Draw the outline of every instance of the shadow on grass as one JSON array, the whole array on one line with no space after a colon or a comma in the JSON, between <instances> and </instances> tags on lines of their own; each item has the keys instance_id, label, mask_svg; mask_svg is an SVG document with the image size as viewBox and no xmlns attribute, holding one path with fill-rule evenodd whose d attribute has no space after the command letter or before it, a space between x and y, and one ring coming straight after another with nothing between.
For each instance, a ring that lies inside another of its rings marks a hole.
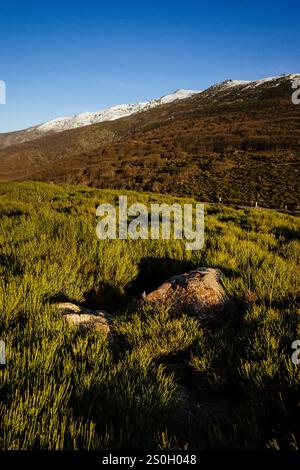
<instances>
[{"instance_id":1,"label":"shadow on grass","mask_svg":"<svg viewBox=\"0 0 300 470\"><path fill-rule=\"evenodd\" d=\"M141 260L139 267L139 273L135 279L124 288L110 283L104 283L94 287L85 294L85 300L83 305L92 310L103 309L111 313L115 313L128 308L136 303L142 296L144 292L148 293L160 286L164 282L171 277L175 275L181 274L194 268L193 263L186 261L181 261L169 258L162 258L146 257Z\"/></svg>"},{"instance_id":2,"label":"shadow on grass","mask_svg":"<svg viewBox=\"0 0 300 470\"><path fill-rule=\"evenodd\" d=\"M196 267L192 262L186 261L182 261L170 258L162 258L146 257L141 260L139 267L139 273L135 280L125 289L128 296L137 296L141 295L145 292L148 293L157 288L168 279L173 276L181 274L193 269Z\"/></svg>"}]
</instances>

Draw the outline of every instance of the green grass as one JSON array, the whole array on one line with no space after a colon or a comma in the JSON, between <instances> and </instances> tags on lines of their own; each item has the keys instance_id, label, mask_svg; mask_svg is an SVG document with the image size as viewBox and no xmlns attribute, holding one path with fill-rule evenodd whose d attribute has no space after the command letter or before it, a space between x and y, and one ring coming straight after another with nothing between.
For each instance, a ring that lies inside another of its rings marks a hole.
<instances>
[{"instance_id":1,"label":"green grass","mask_svg":"<svg viewBox=\"0 0 300 470\"><path fill-rule=\"evenodd\" d=\"M96 207L102 202L117 202L118 191L37 183L0 183L0 338L6 342L8 366L0 371L0 449L105 449L128 448L269 448L292 449L300 447L300 367L291 362L291 342L300 338L299 287L299 219L290 215L258 210L242 210L213 206L206 206L205 247L199 252L187 252L183 241L99 241L96 236ZM172 319L165 310L152 310L132 301L132 287L138 278L141 291L157 281L191 266L219 267L227 276L226 288L237 300L240 312L218 329L203 328L197 320L183 315ZM236 404L221 415L212 416L206 421L196 417L192 427L175 419L180 405L181 382L177 377L167 372L165 363L179 361L193 375L193 393L200 397L208 396L221 401L228 398ZM66 299L79 303L88 299L91 294L116 317L110 338L94 332L79 333L67 327L53 304L58 300ZM153 194L128 192L129 202L174 202L177 198Z\"/></svg>"}]
</instances>

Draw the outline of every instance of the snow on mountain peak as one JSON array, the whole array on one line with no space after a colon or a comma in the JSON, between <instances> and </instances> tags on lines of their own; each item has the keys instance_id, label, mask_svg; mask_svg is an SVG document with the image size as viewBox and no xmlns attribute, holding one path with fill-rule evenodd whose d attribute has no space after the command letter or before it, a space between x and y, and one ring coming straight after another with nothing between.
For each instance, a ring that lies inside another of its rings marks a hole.
<instances>
[{"instance_id":1,"label":"snow on mountain peak","mask_svg":"<svg viewBox=\"0 0 300 470\"><path fill-rule=\"evenodd\" d=\"M46 134L60 132L102 122L116 120L122 118L166 104L191 97L196 94L202 93L204 91L185 89L178 89L172 93L165 95L159 98L144 102L117 105L95 112L85 112L72 116L56 118L40 125L32 127L23 131L27 135L23 141L36 138ZM273 77L269 77L251 81L241 80L227 80L212 86L206 90L204 97L208 93L210 97L217 96L219 92L228 91L236 87L238 93L242 94L244 90L255 89L269 82L271 87L276 87L284 80L293 81L300 78L300 74L286 74Z\"/></svg>"},{"instance_id":2,"label":"snow on mountain peak","mask_svg":"<svg viewBox=\"0 0 300 470\"><path fill-rule=\"evenodd\" d=\"M253 87L257 87L265 83L275 81L277 86L278 81L282 79L287 79L291 81L295 80L296 78L300 76L299 74L284 74L286 75L281 75L270 77L268 77L256 80L249 81L243 80L226 80L223 82L214 86L215 87L227 88L245 85L247 86L244 88Z\"/></svg>"},{"instance_id":3,"label":"snow on mountain peak","mask_svg":"<svg viewBox=\"0 0 300 470\"><path fill-rule=\"evenodd\" d=\"M179 89L174 92L174 93L167 95L166 95L161 98L160 99L161 103L165 104L174 101L178 100L183 99L189 98L195 94L197 94L201 92L201 91L185 89Z\"/></svg>"},{"instance_id":4,"label":"snow on mountain peak","mask_svg":"<svg viewBox=\"0 0 300 470\"><path fill-rule=\"evenodd\" d=\"M163 104L167 104L177 100L186 99L202 91L197 90L179 89L175 91L175 92L157 99L150 100L152 101L129 104L116 105L106 109L95 112L84 112L73 116L57 118L35 127L37 131L42 133L51 132L61 132L67 130L85 126L106 121L111 121L119 119L141 111L147 110Z\"/></svg>"}]
</instances>

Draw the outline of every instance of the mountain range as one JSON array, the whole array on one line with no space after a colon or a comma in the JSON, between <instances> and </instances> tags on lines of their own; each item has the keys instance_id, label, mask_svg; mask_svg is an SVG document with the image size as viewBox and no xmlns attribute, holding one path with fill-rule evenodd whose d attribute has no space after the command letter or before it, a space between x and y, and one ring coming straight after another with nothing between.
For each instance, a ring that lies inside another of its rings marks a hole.
<instances>
[{"instance_id":1,"label":"mountain range","mask_svg":"<svg viewBox=\"0 0 300 470\"><path fill-rule=\"evenodd\" d=\"M125 117L135 113L141 112L165 104L175 101L188 98L201 91L193 90L179 89L174 92L157 99L153 99L149 101L131 104L124 104L113 106L109 108L95 112L84 112L73 116L56 118L44 123L19 131L8 133L0 133L0 149L13 144L25 142L54 133L60 132L106 121L111 121Z\"/></svg>"},{"instance_id":2,"label":"mountain range","mask_svg":"<svg viewBox=\"0 0 300 470\"><path fill-rule=\"evenodd\" d=\"M0 180L36 180L77 184L106 188L123 188L141 191L154 191L193 196L206 201L223 201L232 204L258 204L267 207L296 209L299 205L300 107L292 103L293 84L300 74L289 74L252 81L227 80L202 91L181 90L160 99L134 105L122 105L95 113L84 113L74 117L57 119L30 129L0 135Z\"/></svg>"}]
</instances>

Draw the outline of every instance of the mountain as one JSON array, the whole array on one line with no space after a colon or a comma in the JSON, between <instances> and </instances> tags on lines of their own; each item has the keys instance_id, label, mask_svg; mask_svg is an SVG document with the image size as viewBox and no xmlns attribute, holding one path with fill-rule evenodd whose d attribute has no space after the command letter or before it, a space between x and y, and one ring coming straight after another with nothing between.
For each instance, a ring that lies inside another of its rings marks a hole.
<instances>
[{"instance_id":1,"label":"mountain","mask_svg":"<svg viewBox=\"0 0 300 470\"><path fill-rule=\"evenodd\" d=\"M300 203L299 186L300 170L300 107L292 103L293 83L300 75L290 74L253 81L227 80L184 99L173 100L120 119L98 123L47 135L40 138L0 150L0 180L36 180L87 185L102 188L132 189L140 191L154 191L185 196L193 196L204 201L223 201L232 204L258 204L267 207L296 209Z\"/></svg>"},{"instance_id":2,"label":"mountain","mask_svg":"<svg viewBox=\"0 0 300 470\"><path fill-rule=\"evenodd\" d=\"M165 104L175 101L188 98L200 92L196 90L178 89L173 93L150 101L132 104L123 104L115 106L95 112L85 112L69 117L60 117L47 122L24 130L8 133L4 133L0 134L0 149L14 144L21 143L45 136L54 133L60 132L106 121L112 121Z\"/></svg>"},{"instance_id":3,"label":"mountain","mask_svg":"<svg viewBox=\"0 0 300 470\"><path fill-rule=\"evenodd\" d=\"M125 117L135 113L147 110L163 104L170 103L177 100L188 98L200 92L195 90L178 89L178 90L171 94L162 97L158 99L154 99L150 101L133 104L123 104L111 107L107 109L96 112L86 112L71 117L59 118L50 121L41 125L35 127L36 130L42 133L51 131L58 132L107 121L111 121Z\"/></svg>"}]
</instances>

